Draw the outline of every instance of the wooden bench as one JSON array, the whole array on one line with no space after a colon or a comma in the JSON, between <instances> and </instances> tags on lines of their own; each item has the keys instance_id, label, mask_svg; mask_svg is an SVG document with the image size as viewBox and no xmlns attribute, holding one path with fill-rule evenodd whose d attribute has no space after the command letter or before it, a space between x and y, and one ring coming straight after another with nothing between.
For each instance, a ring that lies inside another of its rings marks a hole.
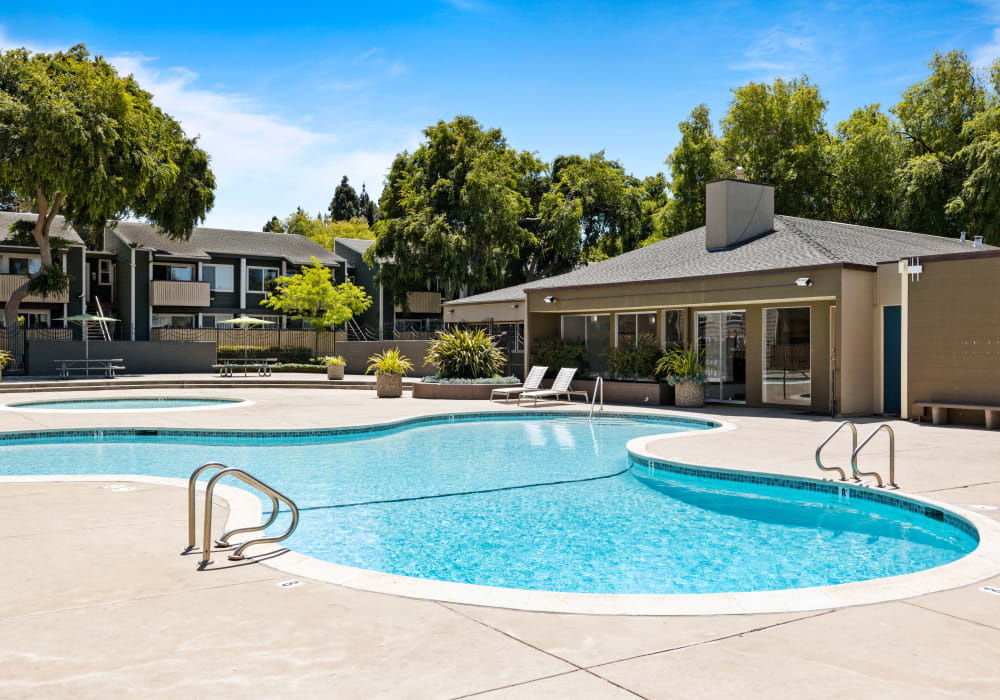
<instances>
[{"instance_id":1,"label":"wooden bench","mask_svg":"<svg viewBox=\"0 0 1000 700\"><path fill-rule=\"evenodd\" d=\"M88 377L91 369L100 370L107 378L115 378L115 370L125 370L123 358L103 358L96 359L53 360L60 378L67 379L75 372L83 373Z\"/></svg>"},{"instance_id":2,"label":"wooden bench","mask_svg":"<svg viewBox=\"0 0 1000 700\"><path fill-rule=\"evenodd\" d=\"M981 411L985 411L985 424L987 429L1000 428L1000 405L949 402L921 401L913 404L922 409L931 408L932 422L935 425L948 424L948 409Z\"/></svg>"},{"instance_id":3,"label":"wooden bench","mask_svg":"<svg viewBox=\"0 0 1000 700\"><path fill-rule=\"evenodd\" d=\"M221 360L212 367L219 370L220 375L229 377L233 376L233 370L244 370L245 377L250 370L256 370L258 376L271 376L271 366L277 362L277 358L226 358Z\"/></svg>"}]
</instances>

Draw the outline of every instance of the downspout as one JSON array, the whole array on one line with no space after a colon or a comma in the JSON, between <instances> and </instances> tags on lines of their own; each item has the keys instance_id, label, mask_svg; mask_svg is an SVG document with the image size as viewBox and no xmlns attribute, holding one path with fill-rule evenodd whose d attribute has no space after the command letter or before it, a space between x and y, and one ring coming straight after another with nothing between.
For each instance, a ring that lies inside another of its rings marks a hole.
<instances>
[{"instance_id":1,"label":"downspout","mask_svg":"<svg viewBox=\"0 0 1000 700\"><path fill-rule=\"evenodd\" d=\"M130 340L135 341L135 323L136 319L135 308L136 284L135 274L136 260L136 249L130 246L130 301L129 305L130 313Z\"/></svg>"}]
</instances>

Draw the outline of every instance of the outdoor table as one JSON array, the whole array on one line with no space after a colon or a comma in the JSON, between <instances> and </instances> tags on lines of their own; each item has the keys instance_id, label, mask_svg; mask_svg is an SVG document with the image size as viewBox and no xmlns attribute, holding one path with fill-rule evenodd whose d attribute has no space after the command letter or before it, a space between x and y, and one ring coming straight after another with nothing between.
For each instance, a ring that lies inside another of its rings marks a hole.
<instances>
[{"instance_id":1,"label":"outdoor table","mask_svg":"<svg viewBox=\"0 0 1000 700\"><path fill-rule=\"evenodd\" d=\"M271 376L271 366L277 362L277 358L225 358L220 360L213 367L219 370L221 376L232 377L234 369L244 371L244 376L248 375L249 370L253 369L257 371L258 376Z\"/></svg>"},{"instance_id":2,"label":"outdoor table","mask_svg":"<svg viewBox=\"0 0 1000 700\"><path fill-rule=\"evenodd\" d=\"M69 379L72 372L82 372L88 377L91 369L101 370L106 377L111 378L115 378L115 370L125 370L124 361L122 358L104 358L100 359L75 359L53 360L55 364L60 378Z\"/></svg>"}]
</instances>

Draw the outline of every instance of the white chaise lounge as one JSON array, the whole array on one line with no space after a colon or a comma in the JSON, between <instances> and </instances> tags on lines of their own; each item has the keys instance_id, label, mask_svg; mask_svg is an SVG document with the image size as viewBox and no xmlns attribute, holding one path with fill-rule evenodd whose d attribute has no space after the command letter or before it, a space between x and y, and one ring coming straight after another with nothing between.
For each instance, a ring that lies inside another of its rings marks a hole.
<instances>
[{"instance_id":1,"label":"white chaise lounge","mask_svg":"<svg viewBox=\"0 0 1000 700\"><path fill-rule=\"evenodd\" d=\"M577 370L576 368L562 368L557 375L551 388L534 391L526 391L519 394L518 399L518 405L521 405L521 398L533 398L536 405L539 399L546 398L554 398L558 400L559 397L565 395L567 401L571 401L571 396L583 394L585 401L589 400L587 391L574 391L569 388Z\"/></svg>"},{"instance_id":2,"label":"white chaise lounge","mask_svg":"<svg viewBox=\"0 0 1000 700\"><path fill-rule=\"evenodd\" d=\"M497 388L492 390L490 396L490 401L493 402L495 396L500 395L506 403L511 397L521 394L522 392L539 390L541 387L541 383L547 370L547 366L532 366L521 387Z\"/></svg>"}]
</instances>

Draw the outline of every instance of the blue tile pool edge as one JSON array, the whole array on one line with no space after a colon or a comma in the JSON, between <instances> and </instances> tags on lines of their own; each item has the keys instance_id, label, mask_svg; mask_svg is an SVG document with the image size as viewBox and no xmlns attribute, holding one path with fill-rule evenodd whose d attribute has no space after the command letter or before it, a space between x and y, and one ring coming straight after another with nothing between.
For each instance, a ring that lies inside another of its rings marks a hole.
<instances>
[{"instance_id":1,"label":"blue tile pool edge","mask_svg":"<svg viewBox=\"0 0 1000 700\"><path fill-rule=\"evenodd\" d=\"M738 483L749 483L792 490L809 491L835 496L840 496L847 493L850 499L856 499L896 508L944 523L967 534L978 543L982 540L978 528L965 518L946 509L930 505L902 494L880 491L874 487L844 482L835 482L825 479L788 476L761 472L686 464L645 455L638 455L631 448L627 448L630 470L644 477L663 480L663 475L671 473L718 481Z\"/></svg>"},{"instance_id":2,"label":"blue tile pool edge","mask_svg":"<svg viewBox=\"0 0 1000 700\"><path fill-rule=\"evenodd\" d=\"M462 413L438 414L414 417L374 424L331 428L271 430L162 428L127 427L52 429L0 432L0 444L24 444L87 440L98 442L125 441L141 437L242 439L250 442L333 438L366 434L384 434L419 425L438 425L468 422L532 418L541 419L556 417L586 419L586 415L578 411L526 411L482 411ZM618 412L603 412L600 418L626 419L670 425L689 425L706 429L717 428L722 425L716 421L679 415Z\"/></svg>"}]
</instances>

